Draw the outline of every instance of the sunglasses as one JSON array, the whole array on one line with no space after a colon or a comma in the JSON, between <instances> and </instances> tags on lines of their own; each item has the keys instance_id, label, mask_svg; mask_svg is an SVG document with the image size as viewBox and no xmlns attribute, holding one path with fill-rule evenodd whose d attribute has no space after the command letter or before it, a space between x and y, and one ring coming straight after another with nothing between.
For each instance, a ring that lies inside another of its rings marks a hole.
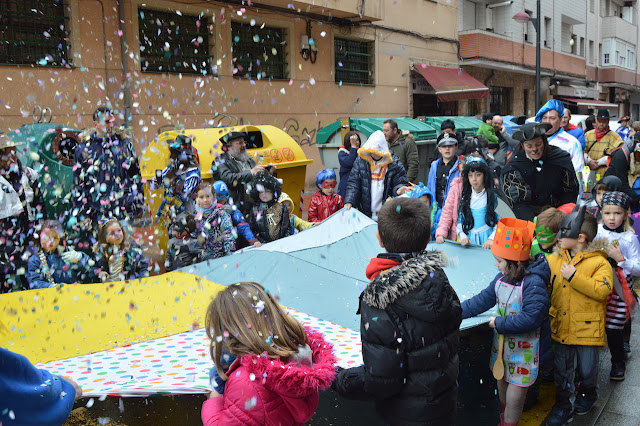
<instances>
[{"instance_id":1,"label":"sunglasses","mask_svg":"<svg viewBox=\"0 0 640 426\"><path fill-rule=\"evenodd\" d=\"M331 183L327 182L323 182L322 184L322 188L328 189L333 188L335 188L337 184L336 183L336 182Z\"/></svg>"}]
</instances>

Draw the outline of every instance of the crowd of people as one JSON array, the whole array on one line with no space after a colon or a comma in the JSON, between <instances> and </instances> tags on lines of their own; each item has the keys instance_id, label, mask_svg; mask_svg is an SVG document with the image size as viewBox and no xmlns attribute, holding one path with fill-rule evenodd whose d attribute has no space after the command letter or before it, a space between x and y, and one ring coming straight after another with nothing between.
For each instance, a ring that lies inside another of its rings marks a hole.
<instances>
[{"instance_id":1,"label":"crowd of people","mask_svg":"<svg viewBox=\"0 0 640 426\"><path fill-rule=\"evenodd\" d=\"M274 164L260 165L246 152L248 134L233 131L220 139L224 150L211 165L214 183L203 182L198 153L189 137L180 134L169 145L169 166L155 174L154 185L164 189L163 203L155 214L170 234L165 263L167 271L223 256L240 248L268 243L308 229L344 208L354 208L378 221L378 240L385 251L365 266L369 283L358 300L364 365L344 370L335 367L336 358L322 335L307 329L281 309L271 294L258 283L234 283L218 294L207 310L206 328L211 341L213 391L201 409L204 424L249 423L299 424L310 420L318 404L318 391L330 387L346 398L375 401L376 410L386 423L454 424L457 404L459 329L461 321L499 306L488 325L495 330L491 359L501 408L500 425L515 425L542 378L556 381L556 402L544 424L561 425L590 410L597 399L599 348L608 345L612 357L611 380L623 381L630 350L631 313L637 301L632 285L640 273L640 242L631 227L632 214L640 209L640 137L625 122L619 134L608 129L609 113L601 109L594 118L595 128L586 132L569 124L570 112L560 101L549 100L536 115L536 122L527 123L511 135L504 128L501 116L486 114L477 135L465 137L452 120L443 121L426 183L417 183L418 155L414 138L389 119L362 144L358 132L348 132L339 153L339 176L329 168L318 173L307 221L293 214L294 201L283 191ZM23 166L15 153L19 145L4 135L0 140L0 162L3 292L69 283L136 279L150 274L148 263L130 234L131 223L145 211L139 164L128 134L114 130L111 112L104 107L95 111L93 127L75 152L72 217L48 219L36 170ZM446 259L440 250L425 251L432 238L438 245L450 240L491 250L499 272L482 292L461 304L445 273ZM32 368L25 359L4 352L2 361L25 371ZM512 209L515 218L498 215L500 199ZM34 370L32 380L45 375ZM69 407L69 398L56 404Z\"/></svg>"}]
</instances>

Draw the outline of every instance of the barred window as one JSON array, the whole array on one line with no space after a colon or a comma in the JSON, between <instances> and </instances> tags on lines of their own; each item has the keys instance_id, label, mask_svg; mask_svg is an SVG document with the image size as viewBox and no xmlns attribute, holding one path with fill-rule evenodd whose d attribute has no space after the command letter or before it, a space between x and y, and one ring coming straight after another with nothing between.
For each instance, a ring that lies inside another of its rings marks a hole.
<instances>
[{"instance_id":1,"label":"barred window","mask_svg":"<svg viewBox=\"0 0 640 426\"><path fill-rule=\"evenodd\" d=\"M143 72L156 72L209 75L216 72L214 65L212 68L212 58L210 54L209 19L202 15L192 15L172 13L140 8L138 9L139 19L140 59Z\"/></svg>"},{"instance_id":2,"label":"barred window","mask_svg":"<svg viewBox=\"0 0 640 426\"><path fill-rule=\"evenodd\" d=\"M334 38L335 62L335 83L349 83L367 85L374 85L373 66L374 42Z\"/></svg>"},{"instance_id":3,"label":"barred window","mask_svg":"<svg viewBox=\"0 0 640 426\"><path fill-rule=\"evenodd\" d=\"M232 38L232 49L235 60L234 66L237 70L235 76L249 78L284 79L288 78L288 64L286 60L286 31L282 28L254 25L241 22L232 22L231 26Z\"/></svg>"},{"instance_id":4,"label":"barred window","mask_svg":"<svg viewBox=\"0 0 640 426\"><path fill-rule=\"evenodd\" d=\"M68 66L69 50L68 20L66 2L65 0L0 0L0 64L22 65L55 66Z\"/></svg>"}]
</instances>

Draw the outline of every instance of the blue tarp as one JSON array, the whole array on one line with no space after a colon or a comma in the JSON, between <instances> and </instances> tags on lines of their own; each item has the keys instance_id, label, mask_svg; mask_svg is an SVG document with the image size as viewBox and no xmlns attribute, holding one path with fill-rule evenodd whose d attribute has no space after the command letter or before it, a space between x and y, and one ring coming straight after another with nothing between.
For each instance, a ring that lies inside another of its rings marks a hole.
<instances>
[{"instance_id":1,"label":"blue tarp","mask_svg":"<svg viewBox=\"0 0 640 426\"><path fill-rule=\"evenodd\" d=\"M382 251L376 237L377 223L353 209L349 210L343 209L317 226L296 235L265 245L260 249L247 249L222 258L180 269L185 272L193 273L214 282L226 285L241 281L258 281L280 298L280 303L297 310L359 331L360 319L356 314L360 294L368 282L364 272L370 260ZM441 244L429 243L427 250L442 250L447 254L448 262L445 272L461 300L467 299L479 292L490 282L497 272L491 252L478 246L464 247L454 241ZM461 329L469 328L488 321L489 313L483 316L463 321Z\"/></svg>"}]
</instances>

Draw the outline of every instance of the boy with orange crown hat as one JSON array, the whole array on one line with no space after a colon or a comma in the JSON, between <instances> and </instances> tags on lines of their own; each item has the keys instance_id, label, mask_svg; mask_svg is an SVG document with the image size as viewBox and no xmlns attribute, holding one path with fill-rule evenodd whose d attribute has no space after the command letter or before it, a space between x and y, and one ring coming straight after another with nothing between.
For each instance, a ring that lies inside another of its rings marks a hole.
<instances>
[{"instance_id":1,"label":"boy with orange crown hat","mask_svg":"<svg viewBox=\"0 0 640 426\"><path fill-rule=\"evenodd\" d=\"M543 254L539 254L534 258L529 257L535 229L535 223L513 218L503 218L498 222L494 242L491 249L499 272L492 282L481 293L462 303L463 319L476 316L494 307L497 301L497 317L490 317L489 326L495 329L490 365L496 379L501 406L500 425L516 426L523 411L527 391L536 381L541 360L551 357L548 319L549 301L546 288L551 272Z\"/></svg>"}]
</instances>

